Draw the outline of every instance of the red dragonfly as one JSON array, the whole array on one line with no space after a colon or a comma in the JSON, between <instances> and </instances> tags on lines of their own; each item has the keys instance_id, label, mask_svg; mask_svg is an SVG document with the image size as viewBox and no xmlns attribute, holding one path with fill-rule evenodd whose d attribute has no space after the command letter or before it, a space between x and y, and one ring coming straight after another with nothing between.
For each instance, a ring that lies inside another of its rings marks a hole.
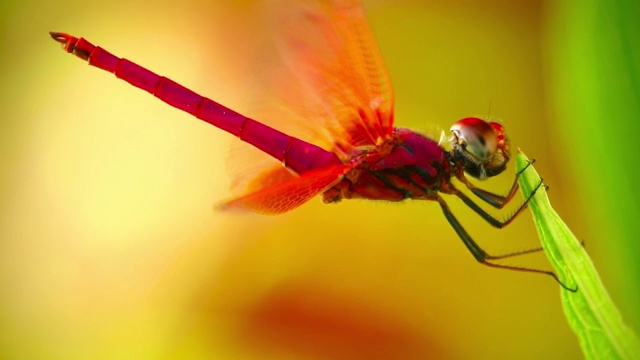
<instances>
[{"instance_id":1,"label":"red dragonfly","mask_svg":"<svg viewBox=\"0 0 640 360\"><path fill-rule=\"evenodd\" d=\"M550 275L567 290L576 291L564 285L553 272L499 264L496 260L541 250L535 249L497 256L489 255L474 241L451 211L441 194L454 194L496 229L506 226L525 209L535 190L515 212L503 221L494 218L454 185L452 179L457 179L481 200L500 210L516 195L518 187L517 176L507 195L503 196L481 189L470 182L466 175L482 180L498 175L505 170L510 157L509 143L501 124L471 117L457 121L451 128L450 150L446 149L441 141L405 128L394 127L393 93L389 77L359 1L344 1L332 0L304 18L313 28L307 33L297 27L288 32L288 65L299 81L312 91L313 102L301 100L299 95L287 103L314 132L310 138L317 140L315 144L287 134L236 112L181 85L79 38L63 33L51 32L52 39L63 44L64 50L86 61L91 65L112 73L134 86L147 91L166 103L236 136L279 161L278 166L257 174L245 194L224 204L222 208L246 209L265 214L279 214L292 210L320 194L325 203L333 203L346 199L363 199L397 201L408 199L437 201L450 224L477 261L488 266Z\"/></svg>"}]
</instances>

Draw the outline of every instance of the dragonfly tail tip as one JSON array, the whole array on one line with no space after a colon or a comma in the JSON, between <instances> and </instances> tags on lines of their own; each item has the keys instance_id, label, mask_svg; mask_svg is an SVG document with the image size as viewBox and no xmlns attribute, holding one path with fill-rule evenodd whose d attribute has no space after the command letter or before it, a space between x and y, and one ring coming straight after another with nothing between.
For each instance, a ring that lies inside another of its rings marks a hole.
<instances>
[{"instance_id":1,"label":"dragonfly tail tip","mask_svg":"<svg viewBox=\"0 0 640 360\"><path fill-rule=\"evenodd\" d=\"M64 33L50 31L49 33L51 37L51 38L60 43L64 44L68 43L71 38L73 38L69 35Z\"/></svg>"}]
</instances>

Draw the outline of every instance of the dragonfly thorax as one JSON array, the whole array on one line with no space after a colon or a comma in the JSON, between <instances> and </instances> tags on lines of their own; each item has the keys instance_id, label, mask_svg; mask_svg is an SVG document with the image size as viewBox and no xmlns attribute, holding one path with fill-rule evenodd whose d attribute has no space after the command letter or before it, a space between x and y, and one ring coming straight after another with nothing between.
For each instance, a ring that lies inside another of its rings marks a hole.
<instances>
[{"instance_id":1,"label":"dragonfly thorax","mask_svg":"<svg viewBox=\"0 0 640 360\"><path fill-rule=\"evenodd\" d=\"M448 184L451 177L451 170L449 158L446 151L437 140L431 138L405 128L395 128L393 133L378 143L375 147L360 151L350 160L356 164L345 176L343 180L323 194L324 202L336 202L342 199L359 198L374 200L399 201L410 198L415 199L425 198L440 190L442 185Z\"/></svg>"}]
</instances>

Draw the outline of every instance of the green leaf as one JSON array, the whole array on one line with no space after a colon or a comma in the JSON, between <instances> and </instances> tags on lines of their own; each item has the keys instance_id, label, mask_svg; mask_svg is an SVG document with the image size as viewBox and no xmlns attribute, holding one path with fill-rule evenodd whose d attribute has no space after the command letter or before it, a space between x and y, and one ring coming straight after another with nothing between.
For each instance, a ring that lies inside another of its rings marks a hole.
<instances>
[{"instance_id":1,"label":"green leaf","mask_svg":"<svg viewBox=\"0 0 640 360\"><path fill-rule=\"evenodd\" d=\"M567 320L577 336L586 359L640 359L640 343L634 332L624 324L622 317L606 291L591 260L583 247L552 207L543 185L537 192L529 204L540 239L545 252L561 281L569 288L577 288L576 293L561 288L561 298ZM519 178L519 185L526 199L541 180L533 166L529 166ZM519 172L530 162L520 150L516 157L516 167Z\"/></svg>"}]
</instances>

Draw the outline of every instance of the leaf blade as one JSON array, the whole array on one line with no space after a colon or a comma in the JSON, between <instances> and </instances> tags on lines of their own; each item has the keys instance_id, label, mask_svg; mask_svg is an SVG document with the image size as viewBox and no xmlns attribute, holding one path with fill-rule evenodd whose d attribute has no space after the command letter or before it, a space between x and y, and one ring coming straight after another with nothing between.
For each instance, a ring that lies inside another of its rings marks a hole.
<instances>
[{"instance_id":1,"label":"leaf blade","mask_svg":"<svg viewBox=\"0 0 640 360\"><path fill-rule=\"evenodd\" d=\"M632 329L626 326L620 314L603 285L591 260L583 247L552 207L543 187L538 191L529 204L542 245L548 258L561 280L567 282L570 288L574 284L578 286L578 291L574 293L561 289L561 298L567 321L578 338L585 357L589 359L640 359L640 342ZM529 166L519 178L519 184L524 197L527 198L541 178L533 167ZM530 161L520 150L516 157L516 171L524 169Z\"/></svg>"}]
</instances>

